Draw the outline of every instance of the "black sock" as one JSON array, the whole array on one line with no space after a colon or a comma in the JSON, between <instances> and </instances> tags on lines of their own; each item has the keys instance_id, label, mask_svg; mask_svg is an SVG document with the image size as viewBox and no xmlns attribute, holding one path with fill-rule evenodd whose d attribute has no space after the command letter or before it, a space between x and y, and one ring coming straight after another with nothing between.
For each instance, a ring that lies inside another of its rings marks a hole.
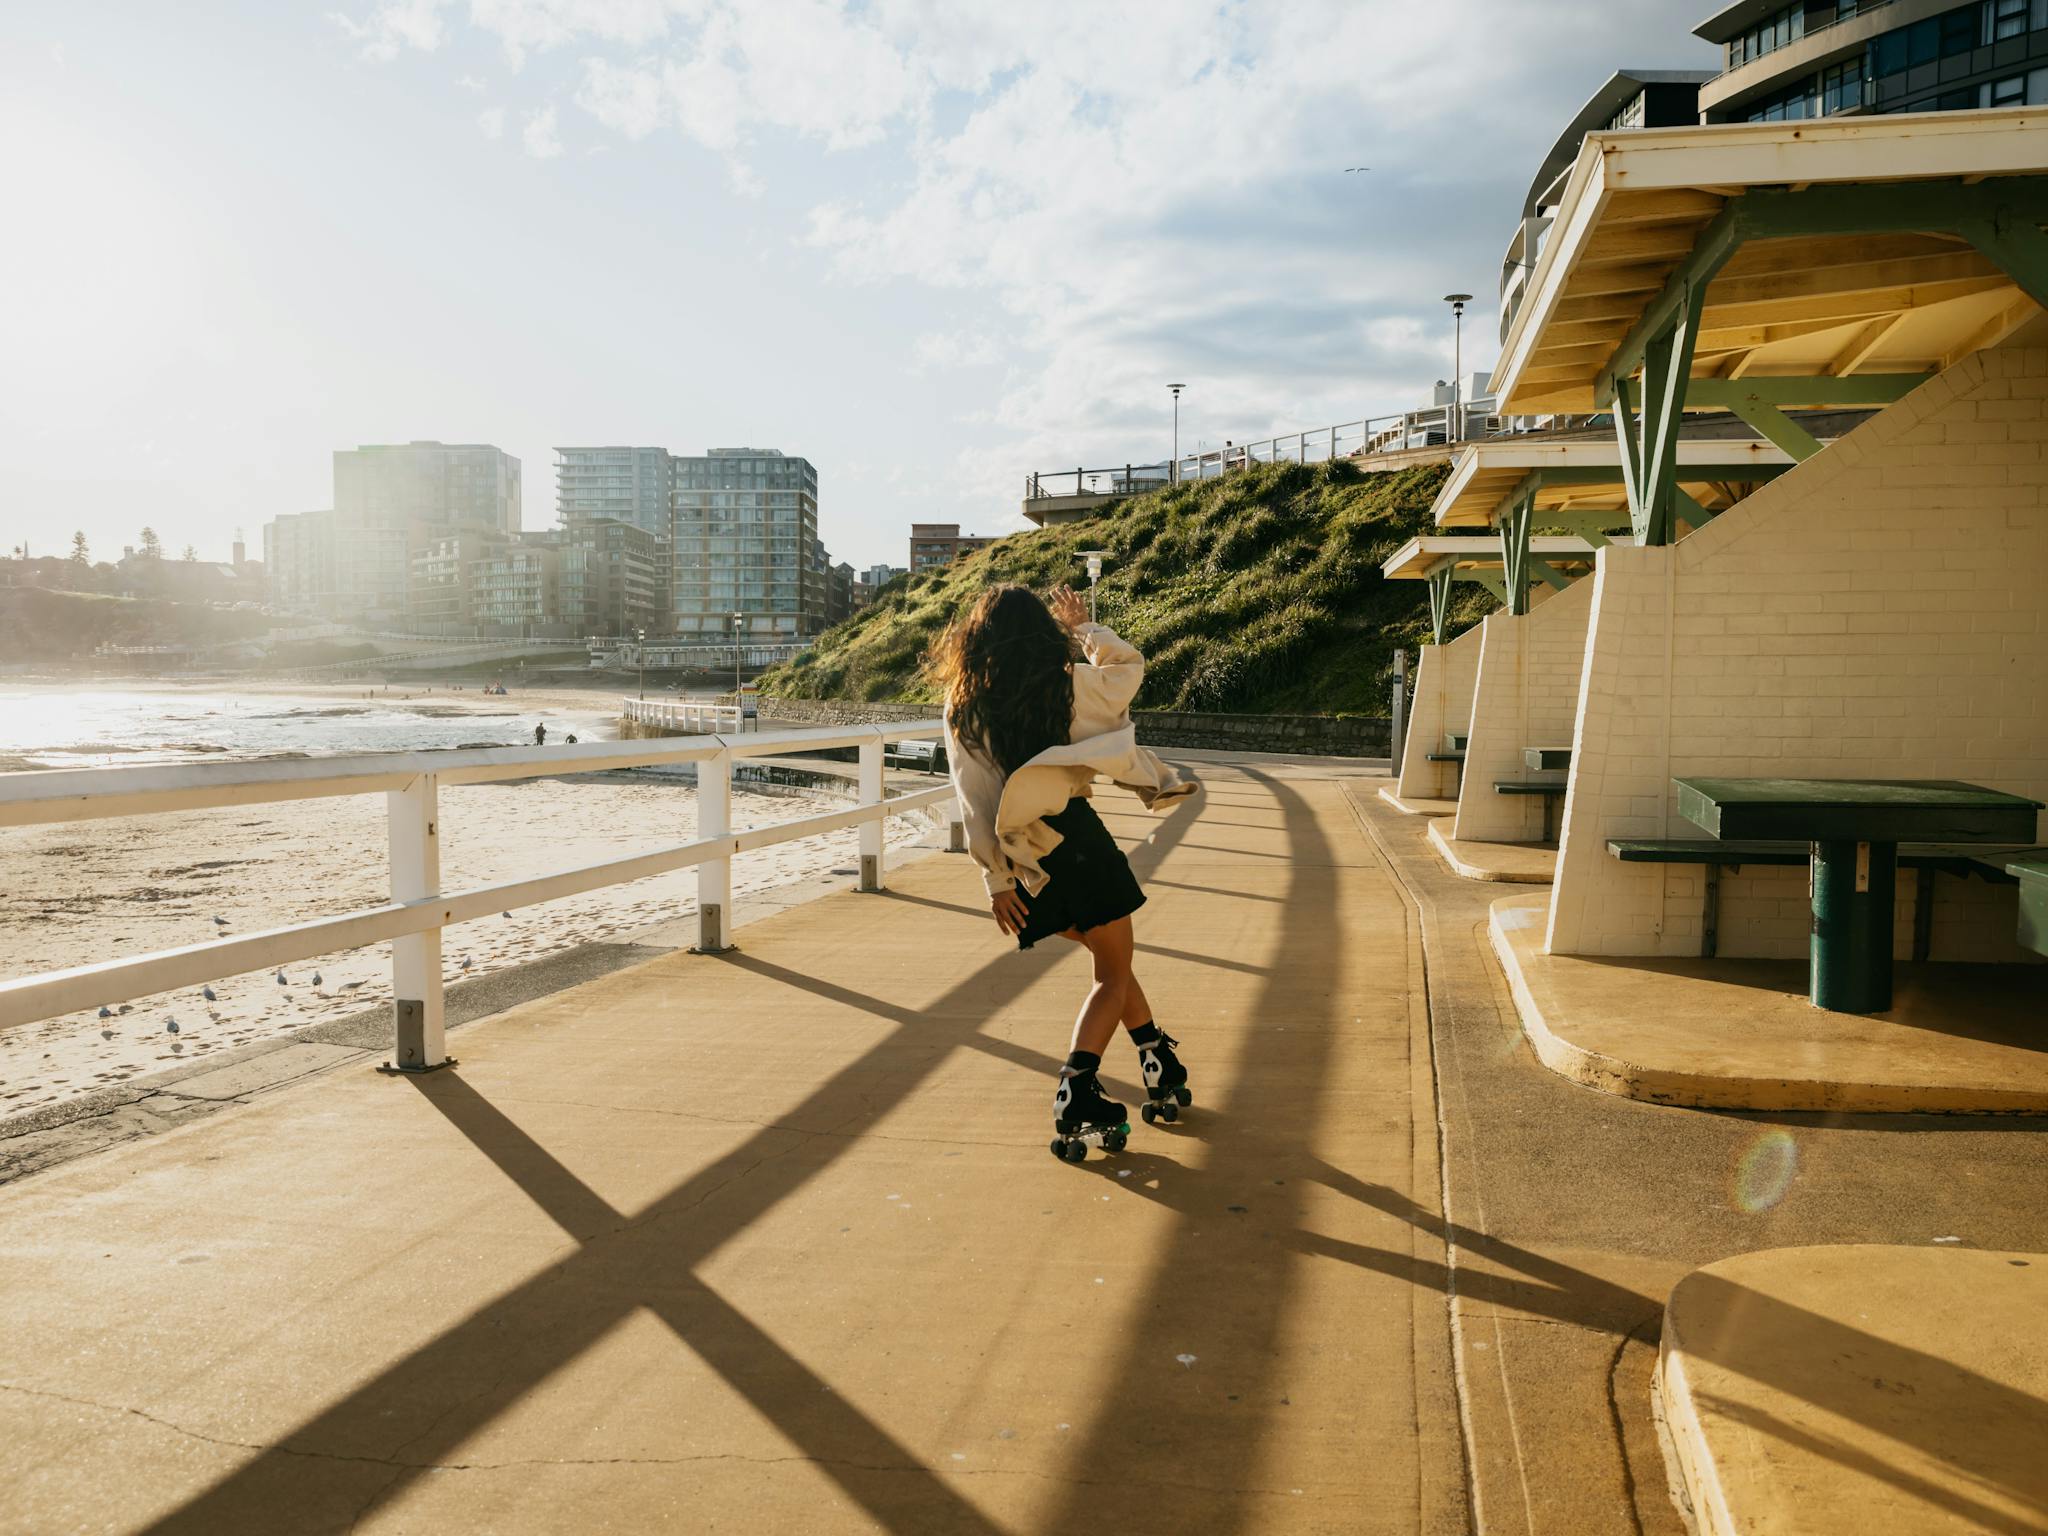
<instances>
[{"instance_id":1,"label":"black sock","mask_svg":"<svg viewBox=\"0 0 2048 1536\"><path fill-rule=\"evenodd\" d=\"M1161 1037L1162 1033L1154 1021L1149 1021L1138 1028L1130 1031L1130 1038L1135 1045L1142 1047L1156 1043Z\"/></svg>"},{"instance_id":2,"label":"black sock","mask_svg":"<svg viewBox=\"0 0 2048 1536\"><path fill-rule=\"evenodd\" d=\"M1099 1054L1076 1050L1069 1054L1062 1075L1077 1075L1096 1071L1102 1062Z\"/></svg>"}]
</instances>

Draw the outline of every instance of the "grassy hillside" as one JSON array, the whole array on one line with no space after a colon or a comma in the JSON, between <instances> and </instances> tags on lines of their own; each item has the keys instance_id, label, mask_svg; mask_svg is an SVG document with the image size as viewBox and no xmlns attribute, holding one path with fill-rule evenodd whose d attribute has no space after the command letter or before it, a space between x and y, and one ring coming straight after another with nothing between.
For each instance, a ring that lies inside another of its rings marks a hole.
<instances>
[{"instance_id":1,"label":"grassy hillside","mask_svg":"<svg viewBox=\"0 0 2048 1536\"><path fill-rule=\"evenodd\" d=\"M870 608L825 634L814 648L762 677L763 692L779 697L930 701L934 694L917 670L927 648L966 601L991 581L1019 581L1042 590L1060 581L1086 587L1079 551L1102 548L1111 554L1098 595L1099 617L1144 650L1148 665L1139 708L1261 713L1385 713L1392 650L1422 644L1429 634L1426 584L1382 580L1379 564L1407 539L1425 531L1428 507L1445 473L1439 468L1368 474L1341 462L1268 466L1129 499L1086 521L1013 535L943 570L896 579ZM1470 585L1461 587L1460 626L1493 606Z\"/></svg>"},{"instance_id":2,"label":"grassy hillside","mask_svg":"<svg viewBox=\"0 0 2048 1536\"><path fill-rule=\"evenodd\" d=\"M135 599L25 587L0 588L0 658L9 661L46 661L89 656L98 645L211 645L267 633L271 621L259 613L215 609L207 606L154 599Z\"/></svg>"}]
</instances>

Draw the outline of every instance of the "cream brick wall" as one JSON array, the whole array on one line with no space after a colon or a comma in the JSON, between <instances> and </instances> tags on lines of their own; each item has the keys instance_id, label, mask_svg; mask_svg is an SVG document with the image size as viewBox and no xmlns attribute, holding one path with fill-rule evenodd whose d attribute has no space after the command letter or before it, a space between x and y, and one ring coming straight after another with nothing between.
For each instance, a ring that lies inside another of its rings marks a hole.
<instances>
[{"instance_id":1,"label":"cream brick wall","mask_svg":"<svg viewBox=\"0 0 2048 1536\"><path fill-rule=\"evenodd\" d=\"M1450 798L1456 783L1456 764L1427 762L1427 754L1443 750L1446 730L1465 730L1469 723L1481 643L1481 630L1475 626L1442 646L1422 646L1397 792L1405 798Z\"/></svg>"},{"instance_id":2,"label":"cream brick wall","mask_svg":"<svg viewBox=\"0 0 2048 1536\"><path fill-rule=\"evenodd\" d=\"M1537 840L1542 834L1543 802L1539 797L1498 794L1495 783L1546 778L1527 769L1522 752L1529 746L1568 745L1572 742L1593 585L1582 580L1554 595L1521 618L1499 611L1482 624L1483 639L1473 699L1465 778L1453 834L1459 840L1514 842Z\"/></svg>"},{"instance_id":3,"label":"cream brick wall","mask_svg":"<svg viewBox=\"0 0 2048 1536\"><path fill-rule=\"evenodd\" d=\"M1702 873L1697 867L1622 864L1605 851L1607 837L1704 835L1676 814L1672 774L1958 778L2048 801L2048 348L1976 353L1671 548L1603 548L1596 573L1548 946L1560 954L1677 955L1697 953ZM1790 957L1806 954L1811 926L1804 870L1746 870L1722 883L1721 954ZM1935 958L2034 959L2016 946L2011 888L1937 879ZM1901 875L1900 953L1910 929L1914 879Z\"/></svg>"}]
</instances>

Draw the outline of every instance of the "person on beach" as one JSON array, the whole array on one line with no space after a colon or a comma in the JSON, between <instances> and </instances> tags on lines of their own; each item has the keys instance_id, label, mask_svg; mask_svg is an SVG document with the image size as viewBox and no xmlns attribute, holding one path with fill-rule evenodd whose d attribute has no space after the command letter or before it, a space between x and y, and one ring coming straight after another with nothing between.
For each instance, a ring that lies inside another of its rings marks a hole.
<instances>
[{"instance_id":1,"label":"person on beach","mask_svg":"<svg viewBox=\"0 0 2048 1536\"><path fill-rule=\"evenodd\" d=\"M534 745L544 747L547 736L546 725L542 722L536 724L534 732Z\"/></svg>"},{"instance_id":2,"label":"person on beach","mask_svg":"<svg viewBox=\"0 0 2048 1536\"><path fill-rule=\"evenodd\" d=\"M1054 935L1085 946L1092 960L1092 984L1079 1012L1054 1097L1055 1130L1063 1137L1124 1127L1126 1107L1104 1096L1098 1077L1102 1054L1121 1023L1136 1047L1149 1100L1187 1102L1187 1073L1156 1021L1133 968L1133 914L1146 900L1128 862L1089 800L1098 773L1135 792L1149 810L1193 794L1199 787L1137 743L1128 710L1143 678L1143 657L1108 628L1089 620L1086 602L1063 585L1043 600L1023 585L1005 584L987 589L940 639L928 667L944 692L946 747L972 856L981 867L996 926L1025 950Z\"/></svg>"}]
</instances>

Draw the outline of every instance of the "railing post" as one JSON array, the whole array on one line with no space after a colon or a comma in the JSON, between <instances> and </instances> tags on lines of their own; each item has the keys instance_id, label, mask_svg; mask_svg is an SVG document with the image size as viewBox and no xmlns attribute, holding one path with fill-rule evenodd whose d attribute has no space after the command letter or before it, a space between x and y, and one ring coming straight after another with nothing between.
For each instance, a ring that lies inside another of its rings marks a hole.
<instances>
[{"instance_id":1,"label":"railing post","mask_svg":"<svg viewBox=\"0 0 2048 1536\"><path fill-rule=\"evenodd\" d=\"M864 892L878 892L884 889L884 820L879 816L860 824L859 889ZM859 748L859 803L864 807L881 805L884 791L883 764L884 743L878 728L873 739L862 743Z\"/></svg>"},{"instance_id":2,"label":"railing post","mask_svg":"<svg viewBox=\"0 0 2048 1536\"><path fill-rule=\"evenodd\" d=\"M953 853L967 853L965 827L960 802L957 797L951 802L948 817L948 838L946 851Z\"/></svg>"},{"instance_id":3,"label":"railing post","mask_svg":"<svg viewBox=\"0 0 2048 1536\"><path fill-rule=\"evenodd\" d=\"M442 931L438 926L393 940L394 1048L386 1071L428 1072L450 1064L446 1053L442 977ZM387 792L390 897L395 902L413 902L440 895L440 865L436 776L427 773L412 780L405 788Z\"/></svg>"},{"instance_id":4,"label":"railing post","mask_svg":"<svg viewBox=\"0 0 2048 1536\"><path fill-rule=\"evenodd\" d=\"M699 935L696 952L721 953L731 948L729 926L731 899L731 859L724 856L698 864ZM697 763L698 838L728 837L731 831L732 758L729 750L721 750L715 757Z\"/></svg>"}]
</instances>

